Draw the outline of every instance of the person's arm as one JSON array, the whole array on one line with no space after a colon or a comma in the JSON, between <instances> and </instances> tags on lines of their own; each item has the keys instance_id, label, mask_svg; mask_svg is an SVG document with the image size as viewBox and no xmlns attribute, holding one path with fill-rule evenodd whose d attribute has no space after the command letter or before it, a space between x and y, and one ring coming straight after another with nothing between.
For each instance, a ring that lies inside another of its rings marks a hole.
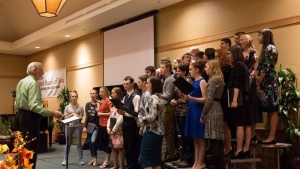
<instances>
[{"instance_id":1,"label":"person's arm","mask_svg":"<svg viewBox=\"0 0 300 169\"><path fill-rule=\"evenodd\" d=\"M123 120L123 116L121 115L120 114L117 118L117 120L115 126L113 128L113 132L116 133L119 129L120 131L120 129L122 126Z\"/></svg>"},{"instance_id":2,"label":"person's arm","mask_svg":"<svg viewBox=\"0 0 300 169\"><path fill-rule=\"evenodd\" d=\"M37 82L34 82L29 84L27 92L28 94L28 104L29 110L39 114L43 116L49 116L53 115L53 111L46 109L43 106L40 89L40 87Z\"/></svg>"},{"instance_id":3,"label":"person's arm","mask_svg":"<svg viewBox=\"0 0 300 169\"><path fill-rule=\"evenodd\" d=\"M163 88L166 89L162 92L164 93L160 95L161 98L168 101L169 102L174 98L175 86L173 83L175 81L174 77L168 77L164 83L164 84Z\"/></svg>"},{"instance_id":4,"label":"person's arm","mask_svg":"<svg viewBox=\"0 0 300 169\"><path fill-rule=\"evenodd\" d=\"M149 111L144 117L143 115L143 120L145 121L152 122L156 119L157 115L157 111L159 100L156 98L155 97L151 97L150 100L149 107Z\"/></svg>"},{"instance_id":5,"label":"person's arm","mask_svg":"<svg viewBox=\"0 0 300 169\"><path fill-rule=\"evenodd\" d=\"M88 112L89 108L89 103L86 103L85 108L86 117L85 120L83 131L86 132L87 125L89 121L90 116L89 116Z\"/></svg>"},{"instance_id":6,"label":"person's arm","mask_svg":"<svg viewBox=\"0 0 300 169\"><path fill-rule=\"evenodd\" d=\"M220 86L220 84L218 84L218 79L216 78L212 78L210 79L209 80L208 91L208 96L205 103L202 114L201 113L201 118L202 118L206 119L205 118L207 114L211 108L214 100L216 88Z\"/></svg>"},{"instance_id":7,"label":"person's arm","mask_svg":"<svg viewBox=\"0 0 300 169\"><path fill-rule=\"evenodd\" d=\"M242 89L244 84L241 82L244 82L245 79L243 67L239 64L237 64L239 63L235 64L234 69L233 67L232 73L234 73L233 84L234 92L233 99L231 105L232 108L237 108L238 106L237 99L238 101L239 94L239 90L241 90Z\"/></svg>"},{"instance_id":8,"label":"person's arm","mask_svg":"<svg viewBox=\"0 0 300 169\"><path fill-rule=\"evenodd\" d=\"M205 80L201 80L200 84L199 85L201 90L202 96L201 98L195 97L193 97L189 95L185 95L185 99L188 100L189 100L199 103L205 103L207 96L206 92L207 84Z\"/></svg>"}]
</instances>

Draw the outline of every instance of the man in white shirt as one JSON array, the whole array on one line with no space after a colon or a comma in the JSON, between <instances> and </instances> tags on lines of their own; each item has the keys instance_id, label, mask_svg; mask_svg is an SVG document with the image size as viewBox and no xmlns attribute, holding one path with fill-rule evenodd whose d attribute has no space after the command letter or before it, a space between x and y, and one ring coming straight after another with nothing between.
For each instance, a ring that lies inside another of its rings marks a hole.
<instances>
[{"instance_id":1,"label":"man in white shirt","mask_svg":"<svg viewBox=\"0 0 300 169\"><path fill-rule=\"evenodd\" d=\"M139 150L140 147L138 139L138 132L136 118L131 115L119 109L118 113L123 115L123 123L122 127L123 135L123 141L126 163L127 161L127 168L130 169L136 169L138 168L138 164ZM126 76L123 80L123 86L127 93L127 94L123 99L124 105L130 109L134 110L134 112L138 112L139 108L140 96L135 93L134 90L134 80L131 76Z\"/></svg>"}]
</instances>

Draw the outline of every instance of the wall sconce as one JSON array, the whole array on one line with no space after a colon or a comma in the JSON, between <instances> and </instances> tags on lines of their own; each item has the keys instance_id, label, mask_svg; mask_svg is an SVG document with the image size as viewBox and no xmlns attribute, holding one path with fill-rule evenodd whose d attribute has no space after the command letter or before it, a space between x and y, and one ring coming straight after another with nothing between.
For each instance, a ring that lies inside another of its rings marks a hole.
<instances>
[{"instance_id":1,"label":"wall sconce","mask_svg":"<svg viewBox=\"0 0 300 169\"><path fill-rule=\"evenodd\" d=\"M66 2L66 0L32 0L32 2L34 5L37 11L41 17L56 17Z\"/></svg>"}]
</instances>

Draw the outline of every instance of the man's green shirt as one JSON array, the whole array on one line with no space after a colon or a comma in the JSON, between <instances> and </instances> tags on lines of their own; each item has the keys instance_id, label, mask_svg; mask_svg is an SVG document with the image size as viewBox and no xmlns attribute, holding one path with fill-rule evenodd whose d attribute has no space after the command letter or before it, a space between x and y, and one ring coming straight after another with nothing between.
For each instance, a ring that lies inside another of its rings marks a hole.
<instances>
[{"instance_id":1,"label":"man's green shirt","mask_svg":"<svg viewBox=\"0 0 300 169\"><path fill-rule=\"evenodd\" d=\"M37 79L33 76L32 75L28 75L28 76L21 80L18 84L16 90L16 106L18 109L22 109L32 111L39 114L43 116L51 116L52 111L51 111L47 109L43 108L43 104L41 96L41 92L39 84L37 83Z\"/></svg>"}]
</instances>

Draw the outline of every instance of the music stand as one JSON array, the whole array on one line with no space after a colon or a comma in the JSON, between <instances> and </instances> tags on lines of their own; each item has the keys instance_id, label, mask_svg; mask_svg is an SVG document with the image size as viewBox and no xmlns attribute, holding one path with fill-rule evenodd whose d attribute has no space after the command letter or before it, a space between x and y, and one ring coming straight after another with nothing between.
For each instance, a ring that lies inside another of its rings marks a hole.
<instances>
[{"instance_id":1,"label":"music stand","mask_svg":"<svg viewBox=\"0 0 300 169\"><path fill-rule=\"evenodd\" d=\"M67 128L69 127L69 123L70 123L77 120L81 120L81 117L78 117L74 116L63 120L58 120L58 122L62 123L66 128L68 132L66 134L66 149L67 147L66 152L66 169L68 169L68 159L69 151L69 147L68 143L70 138L69 138L68 134L69 130Z\"/></svg>"}]
</instances>

